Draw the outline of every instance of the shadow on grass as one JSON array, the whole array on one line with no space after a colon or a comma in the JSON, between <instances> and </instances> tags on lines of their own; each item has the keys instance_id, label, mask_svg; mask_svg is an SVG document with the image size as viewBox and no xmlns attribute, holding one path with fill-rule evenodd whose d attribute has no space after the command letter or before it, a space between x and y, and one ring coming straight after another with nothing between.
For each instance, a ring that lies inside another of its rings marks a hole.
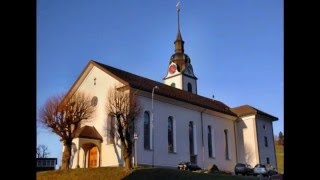
<instances>
[{"instance_id":1,"label":"shadow on grass","mask_svg":"<svg viewBox=\"0 0 320 180\"><path fill-rule=\"evenodd\" d=\"M147 180L160 180L164 179L169 180L180 180L184 179L191 180L244 180L260 180L256 177L226 175L218 174L213 174L200 172L196 172L182 171L174 169L154 168L149 168L141 167L136 169L132 171L127 171L122 167L102 167L100 168L83 168L68 170L60 170L40 172L37 173L37 180L97 180L110 180L134 180L138 179Z\"/></svg>"},{"instance_id":2,"label":"shadow on grass","mask_svg":"<svg viewBox=\"0 0 320 180\"><path fill-rule=\"evenodd\" d=\"M122 179L125 180L133 180L137 179L148 180L160 180L164 179L169 180L180 180L184 179L193 180L213 180L211 179L218 180L258 180L258 178L257 177L239 176L227 175L217 174L203 173L199 173L187 171L183 171L171 169L155 168L151 168L147 169L141 169L135 170L127 176Z\"/></svg>"}]
</instances>

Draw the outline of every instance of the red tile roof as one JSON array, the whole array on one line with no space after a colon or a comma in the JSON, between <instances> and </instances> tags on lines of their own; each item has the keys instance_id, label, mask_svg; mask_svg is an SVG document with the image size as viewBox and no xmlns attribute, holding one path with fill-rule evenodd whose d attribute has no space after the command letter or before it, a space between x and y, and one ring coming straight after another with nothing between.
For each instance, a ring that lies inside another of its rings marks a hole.
<instances>
[{"instance_id":1,"label":"red tile roof","mask_svg":"<svg viewBox=\"0 0 320 180\"><path fill-rule=\"evenodd\" d=\"M253 115L257 114L264 115L273 119L273 121L279 120L278 119L278 118L262 111L251 106L247 105L243 105L243 106L236 107L231 109L231 111L232 111L240 117L243 116L249 115Z\"/></svg>"},{"instance_id":2,"label":"red tile roof","mask_svg":"<svg viewBox=\"0 0 320 180\"><path fill-rule=\"evenodd\" d=\"M94 61L90 61L98 67L104 69L124 81L127 82L130 87L138 89L149 92L152 92L153 87L157 86L160 88L153 93L170 98L189 103L198 106L212 110L229 115L237 117L237 115L231 111L229 107L223 103L219 101L210 99L199 95L182 90L166 85L162 83L145 78L125 71L107 65Z\"/></svg>"},{"instance_id":3,"label":"red tile roof","mask_svg":"<svg viewBox=\"0 0 320 180\"><path fill-rule=\"evenodd\" d=\"M96 139L99 140L103 141L103 139L101 135L99 133L95 128L94 126L84 126L82 127L75 132L75 138L79 137L80 138Z\"/></svg>"}]
</instances>

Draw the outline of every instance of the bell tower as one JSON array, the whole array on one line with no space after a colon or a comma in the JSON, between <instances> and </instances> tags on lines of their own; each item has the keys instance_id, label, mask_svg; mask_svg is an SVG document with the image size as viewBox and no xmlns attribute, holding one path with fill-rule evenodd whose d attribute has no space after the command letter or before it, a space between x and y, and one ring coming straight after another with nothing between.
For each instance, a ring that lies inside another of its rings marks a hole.
<instances>
[{"instance_id":1,"label":"bell tower","mask_svg":"<svg viewBox=\"0 0 320 180\"><path fill-rule=\"evenodd\" d=\"M174 42L175 52L171 57L169 63L168 70L166 76L162 79L164 80L164 84L180 89L196 94L197 94L197 78L194 74L193 69L191 64L191 60L188 55L184 53L184 42L181 35L180 30L180 3L179 1L177 5L178 27L178 33L175 41Z\"/></svg>"}]
</instances>

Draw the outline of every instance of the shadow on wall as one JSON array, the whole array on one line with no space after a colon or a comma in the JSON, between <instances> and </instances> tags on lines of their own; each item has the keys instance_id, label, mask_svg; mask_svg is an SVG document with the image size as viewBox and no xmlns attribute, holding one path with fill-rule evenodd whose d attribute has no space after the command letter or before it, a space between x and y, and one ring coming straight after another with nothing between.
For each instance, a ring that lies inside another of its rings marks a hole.
<instances>
[{"instance_id":1,"label":"shadow on wall","mask_svg":"<svg viewBox=\"0 0 320 180\"><path fill-rule=\"evenodd\" d=\"M114 152L115 152L118 163L119 164L123 164L123 158L122 153L123 149L121 145L120 139L117 137L119 137L117 131L117 127L115 123L116 123L115 119L110 115L109 114L106 122L104 126L105 132L106 133L104 135L106 140L107 138L106 145L113 145ZM120 149L120 152L117 150Z\"/></svg>"},{"instance_id":2,"label":"shadow on wall","mask_svg":"<svg viewBox=\"0 0 320 180\"><path fill-rule=\"evenodd\" d=\"M114 144L113 142L113 144L114 150L117 158L118 164L122 164L123 162L123 158L122 153L123 149L120 143L120 140L119 142L117 137ZM118 152L118 148L120 148L120 153Z\"/></svg>"},{"instance_id":3,"label":"shadow on wall","mask_svg":"<svg viewBox=\"0 0 320 180\"><path fill-rule=\"evenodd\" d=\"M237 136L238 134L237 140L238 146L238 150L237 150L239 154L237 155L240 157L239 160L241 163L245 163L252 164L249 162L253 161L253 155L254 155L251 148L250 148L249 144L245 143L244 131L248 128L245 123L244 123L242 119L239 119L241 120L237 122Z\"/></svg>"},{"instance_id":4,"label":"shadow on wall","mask_svg":"<svg viewBox=\"0 0 320 180\"><path fill-rule=\"evenodd\" d=\"M74 143L72 143L71 150L70 165L69 167L72 168L73 166L74 157L76 154L78 150L76 144Z\"/></svg>"},{"instance_id":5,"label":"shadow on wall","mask_svg":"<svg viewBox=\"0 0 320 180\"><path fill-rule=\"evenodd\" d=\"M254 161L254 153L251 147L252 146L250 146L246 143L245 145L244 143L245 151L244 149L245 155L245 161L246 163L251 165Z\"/></svg>"}]
</instances>

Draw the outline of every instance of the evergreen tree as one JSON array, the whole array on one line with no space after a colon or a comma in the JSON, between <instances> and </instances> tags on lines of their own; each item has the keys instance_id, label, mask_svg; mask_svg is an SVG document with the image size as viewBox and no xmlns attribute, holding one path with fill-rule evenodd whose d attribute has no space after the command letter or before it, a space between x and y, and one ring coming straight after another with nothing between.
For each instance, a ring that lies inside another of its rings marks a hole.
<instances>
[{"instance_id":1,"label":"evergreen tree","mask_svg":"<svg viewBox=\"0 0 320 180\"><path fill-rule=\"evenodd\" d=\"M282 132L280 130L278 138L278 145L284 145L284 136Z\"/></svg>"}]
</instances>

